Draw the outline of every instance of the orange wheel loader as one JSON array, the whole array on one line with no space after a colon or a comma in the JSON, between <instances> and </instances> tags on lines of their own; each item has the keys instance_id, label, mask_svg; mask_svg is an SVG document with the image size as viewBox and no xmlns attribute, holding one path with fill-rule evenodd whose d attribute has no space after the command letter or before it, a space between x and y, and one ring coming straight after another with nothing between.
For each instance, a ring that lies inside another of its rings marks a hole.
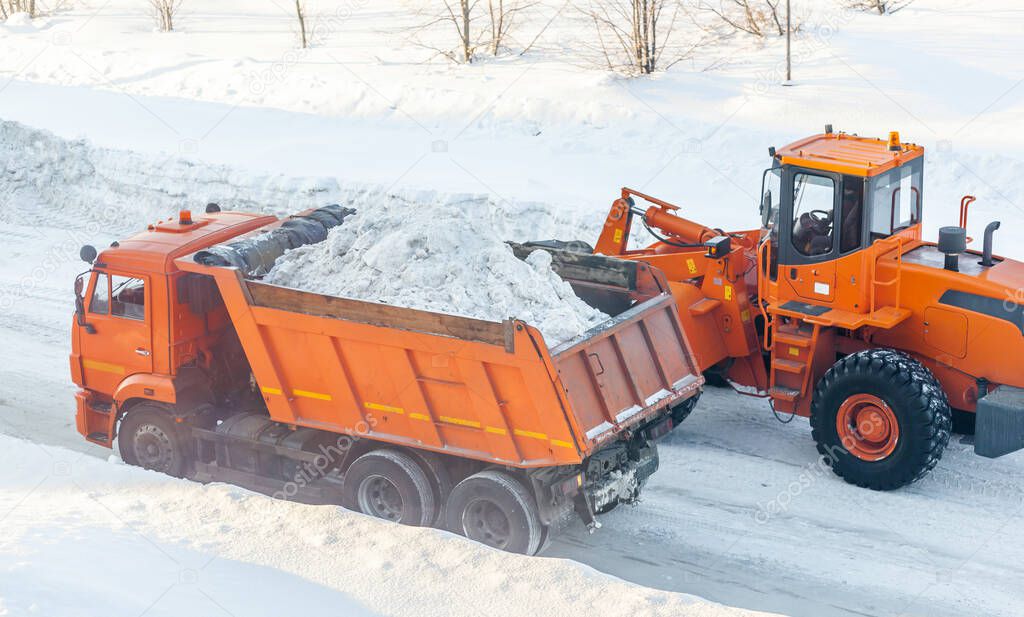
<instances>
[{"instance_id":1,"label":"orange wheel loader","mask_svg":"<svg viewBox=\"0 0 1024 617\"><path fill-rule=\"evenodd\" d=\"M954 418L974 433L975 453L994 458L1024 448L1024 264L992 254L997 221L987 225L980 250L967 250L967 213L973 196L963 197L958 224L941 228L936 243L922 239L924 149L891 133L888 139L873 139L835 132L828 125L825 132L770 151L771 166L763 172L760 229L728 233L685 219L674 205L626 188L612 206L593 252L649 264L665 274L679 307L679 316L699 366L709 381L730 385L742 394L767 398L775 413L809 417L816 446L837 474L849 482L878 490L894 489L917 480L935 466L948 442ZM633 224L638 221L658 240L645 248L628 247Z\"/></svg>"},{"instance_id":2,"label":"orange wheel loader","mask_svg":"<svg viewBox=\"0 0 1024 617\"><path fill-rule=\"evenodd\" d=\"M584 300L613 317L582 336L550 348L538 330L513 316L499 323L317 294L265 284L259 279L287 249L322 241L353 212L333 205L285 218L225 212L212 203L200 217L186 210L100 252L83 246L82 256L92 268L77 279L70 371L77 386L77 430L90 442L111 448L116 438L123 461L176 476L238 484L282 498L341 505L383 519L413 525L442 527L503 550L535 554L558 526L575 515L596 527L595 515L636 498L658 465L656 442L688 414L703 384L665 276L647 263L552 249L554 268ZM514 245L511 249L522 259L538 247Z\"/></svg>"}]
</instances>

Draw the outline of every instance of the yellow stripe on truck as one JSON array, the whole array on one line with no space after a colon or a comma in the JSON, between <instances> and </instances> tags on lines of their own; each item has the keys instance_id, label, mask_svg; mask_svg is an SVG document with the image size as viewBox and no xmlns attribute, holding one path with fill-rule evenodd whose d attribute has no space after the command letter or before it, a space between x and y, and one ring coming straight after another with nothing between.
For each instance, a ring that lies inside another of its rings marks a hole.
<instances>
[{"instance_id":1,"label":"yellow stripe on truck","mask_svg":"<svg viewBox=\"0 0 1024 617\"><path fill-rule=\"evenodd\" d=\"M391 413L400 414L404 414L405 410L403 408L382 404L370 402L364 402L364 408Z\"/></svg>"},{"instance_id":2,"label":"yellow stripe on truck","mask_svg":"<svg viewBox=\"0 0 1024 617\"><path fill-rule=\"evenodd\" d=\"M327 401L331 401L332 399L331 395L327 394L310 391L295 389L293 389L292 392L294 396L313 399Z\"/></svg>"},{"instance_id":3,"label":"yellow stripe on truck","mask_svg":"<svg viewBox=\"0 0 1024 617\"><path fill-rule=\"evenodd\" d=\"M282 390L278 388L270 387L262 387L261 390L264 394L279 395L283 394Z\"/></svg>"},{"instance_id":4,"label":"yellow stripe on truck","mask_svg":"<svg viewBox=\"0 0 1024 617\"><path fill-rule=\"evenodd\" d=\"M543 440L547 440L548 436L543 433L528 431L520 429L514 429L514 434L518 436L528 437Z\"/></svg>"},{"instance_id":5,"label":"yellow stripe on truck","mask_svg":"<svg viewBox=\"0 0 1024 617\"><path fill-rule=\"evenodd\" d=\"M118 365L94 360L84 359L82 362L84 368L110 373L122 375L126 372L125 367Z\"/></svg>"},{"instance_id":6,"label":"yellow stripe on truck","mask_svg":"<svg viewBox=\"0 0 1024 617\"><path fill-rule=\"evenodd\" d=\"M481 423L474 421L465 419L446 416L441 416L437 419L444 423L452 424L460 426L465 426L475 428L481 428Z\"/></svg>"}]
</instances>

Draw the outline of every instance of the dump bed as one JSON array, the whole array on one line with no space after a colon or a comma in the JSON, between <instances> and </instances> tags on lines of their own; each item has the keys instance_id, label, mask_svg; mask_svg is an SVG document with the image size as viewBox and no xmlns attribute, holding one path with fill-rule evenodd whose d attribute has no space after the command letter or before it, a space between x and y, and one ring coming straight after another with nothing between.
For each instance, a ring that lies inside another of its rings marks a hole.
<instances>
[{"instance_id":1,"label":"dump bed","mask_svg":"<svg viewBox=\"0 0 1024 617\"><path fill-rule=\"evenodd\" d=\"M181 269L214 279L273 420L524 468L576 464L622 432L648 423L669 406L697 393L702 383L678 320L676 305L661 276L646 264L553 250L555 270L572 284L581 298L615 316L578 338L550 350L538 330L517 319L493 322L312 293L247 279L238 268L197 264L191 256L177 260ZM518 254L526 255L532 247L513 246Z\"/></svg>"}]
</instances>

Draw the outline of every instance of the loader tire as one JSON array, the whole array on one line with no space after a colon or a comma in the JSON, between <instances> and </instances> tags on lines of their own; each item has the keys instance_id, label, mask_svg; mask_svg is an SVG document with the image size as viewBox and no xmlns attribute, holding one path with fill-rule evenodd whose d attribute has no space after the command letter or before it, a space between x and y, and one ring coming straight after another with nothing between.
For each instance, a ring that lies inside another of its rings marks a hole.
<instances>
[{"instance_id":1,"label":"loader tire","mask_svg":"<svg viewBox=\"0 0 1024 617\"><path fill-rule=\"evenodd\" d=\"M448 530L473 540L501 550L529 555L535 555L544 543L544 528L540 520L534 495L516 477L503 471L485 470L469 477L458 484L452 492L447 505Z\"/></svg>"},{"instance_id":2,"label":"loader tire","mask_svg":"<svg viewBox=\"0 0 1024 617\"><path fill-rule=\"evenodd\" d=\"M892 490L915 482L936 466L949 440L952 421L947 397L932 373L917 360L904 353L888 349L871 349L849 355L835 364L818 383L813 396L810 422L817 449L836 474L853 484L875 490Z\"/></svg>"},{"instance_id":3,"label":"loader tire","mask_svg":"<svg viewBox=\"0 0 1024 617\"><path fill-rule=\"evenodd\" d=\"M162 404L144 402L130 408L125 418L121 421L118 433L118 445L122 460L128 464L160 472L175 477L184 477L188 471L192 460L191 443L180 429L180 425L175 422L172 409Z\"/></svg>"},{"instance_id":4,"label":"loader tire","mask_svg":"<svg viewBox=\"0 0 1024 617\"><path fill-rule=\"evenodd\" d=\"M342 487L342 505L348 509L394 522L415 526L431 526L436 515L433 490L427 474L416 459L403 451L387 448L367 452L354 461L345 472Z\"/></svg>"}]
</instances>

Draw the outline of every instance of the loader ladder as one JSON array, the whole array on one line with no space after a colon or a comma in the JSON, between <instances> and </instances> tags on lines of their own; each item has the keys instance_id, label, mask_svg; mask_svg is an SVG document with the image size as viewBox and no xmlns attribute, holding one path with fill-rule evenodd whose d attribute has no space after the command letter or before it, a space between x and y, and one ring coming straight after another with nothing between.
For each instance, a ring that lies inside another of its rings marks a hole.
<instances>
[{"instance_id":1,"label":"loader ladder","mask_svg":"<svg viewBox=\"0 0 1024 617\"><path fill-rule=\"evenodd\" d=\"M769 391L777 411L788 413L796 413L807 394L814 385L810 383L814 370L815 349L818 349L819 338L823 329L821 324L809 323L793 318L789 318L774 326L772 334L770 384Z\"/></svg>"}]
</instances>

